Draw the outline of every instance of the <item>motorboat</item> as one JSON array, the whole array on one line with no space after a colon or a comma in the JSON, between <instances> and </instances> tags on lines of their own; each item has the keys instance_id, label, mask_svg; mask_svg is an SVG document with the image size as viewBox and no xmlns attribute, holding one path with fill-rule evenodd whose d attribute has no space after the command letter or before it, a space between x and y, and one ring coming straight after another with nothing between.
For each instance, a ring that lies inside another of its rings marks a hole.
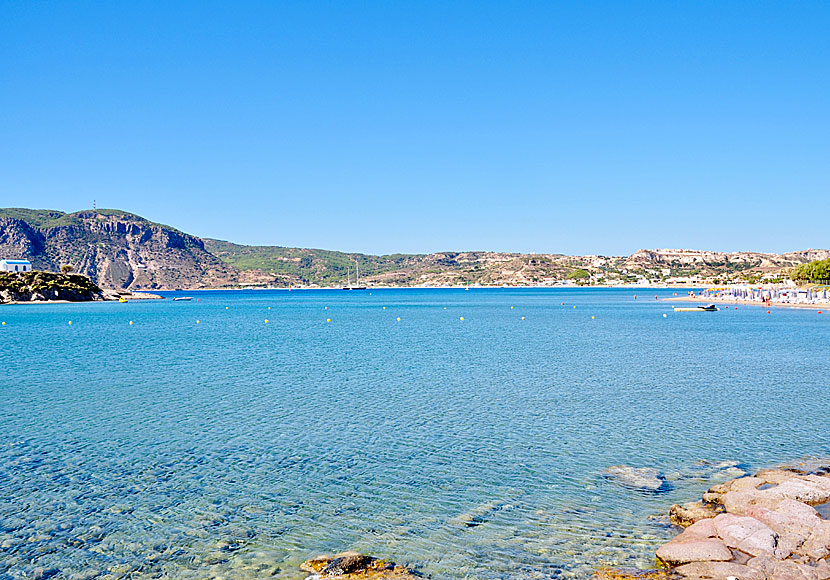
<instances>
[{"instance_id":1,"label":"motorboat","mask_svg":"<svg viewBox=\"0 0 830 580\"><path fill-rule=\"evenodd\" d=\"M709 304L707 305L701 305L694 307L674 307L674 312L704 312L719 311L719 308L714 304Z\"/></svg>"}]
</instances>

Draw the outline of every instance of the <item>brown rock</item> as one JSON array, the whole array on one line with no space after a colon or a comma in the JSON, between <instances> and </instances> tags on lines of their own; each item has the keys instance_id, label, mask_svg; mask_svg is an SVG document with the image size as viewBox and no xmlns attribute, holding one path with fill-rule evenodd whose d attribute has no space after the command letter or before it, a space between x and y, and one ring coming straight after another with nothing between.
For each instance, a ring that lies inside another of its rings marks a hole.
<instances>
[{"instance_id":1,"label":"brown rock","mask_svg":"<svg viewBox=\"0 0 830 580\"><path fill-rule=\"evenodd\" d=\"M603 568L591 575L590 580L670 580L670 576L667 570L644 570Z\"/></svg>"},{"instance_id":2,"label":"brown rock","mask_svg":"<svg viewBox=\"0 0 830 580\"><path fill-rule=\"evenodd\" d=\"M346 552L342 554L322 556L303 562L300 566L301 570L312 573L322 578L338 577L344 580L356 579L365 580L414 580L418 577L405 567L354 552Z\"/></svg>"},{"instance_id":3,"label":"brown rock","mask_svg":"<svg viewBox=\"0 0 830 580\"><path fill-rule=\"evenodd\" d=\"M716 504L699 502L692 502L681 505L675 504L670 507L669 514L671 522L682 527L687 527L703 519L713 518L720 513L723 512L723 508Z\"/></svg>"}]
</instances>

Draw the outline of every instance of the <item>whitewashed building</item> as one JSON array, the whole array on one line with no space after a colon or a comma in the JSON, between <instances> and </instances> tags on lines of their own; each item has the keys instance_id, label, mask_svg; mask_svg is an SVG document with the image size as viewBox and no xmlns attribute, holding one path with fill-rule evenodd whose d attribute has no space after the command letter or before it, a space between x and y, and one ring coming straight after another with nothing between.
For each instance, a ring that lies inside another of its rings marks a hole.
<instances>
[{"instance_id":1,"label":"whitewashed building","mask_svg":"<svg viewBox=\"0 0 830 580\"><path fill-rule=\"evenodd\" d=\"M26 260L13 260L5 259L0 261L0 271L11 272L26 272L32 270L32 265L30 261Z\"/></svg>"}]
</instances>

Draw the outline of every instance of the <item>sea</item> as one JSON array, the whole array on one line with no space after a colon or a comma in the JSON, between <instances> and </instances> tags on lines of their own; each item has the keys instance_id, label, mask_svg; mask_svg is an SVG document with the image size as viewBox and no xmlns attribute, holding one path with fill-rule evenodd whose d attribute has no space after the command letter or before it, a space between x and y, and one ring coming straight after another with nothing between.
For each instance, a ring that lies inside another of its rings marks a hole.
<instances>
[{"instance_id":1,"label":"sea","mask_svg":"<svg viewBox=\"0 0 830 580\"><path fill-rule=\"evenodd\" d=\"M697 500L711 485L760 468L830 456L828 413L830 316L812 310L732 306L716 312L674 312L669 297L686 290L561 288L425 289L189 291L192 301L171 301L183 292L164 293L166 300L2 306L0 314L0 579L303 579L300 562L320 554L355 551L398 562L433 580L587 578L602 566L653 568L655 548L677 533L666 515L671 504ZM610 466L654 469L662 485L655 491L634 490L603 474Z\"/></svg>"}]
</instances>

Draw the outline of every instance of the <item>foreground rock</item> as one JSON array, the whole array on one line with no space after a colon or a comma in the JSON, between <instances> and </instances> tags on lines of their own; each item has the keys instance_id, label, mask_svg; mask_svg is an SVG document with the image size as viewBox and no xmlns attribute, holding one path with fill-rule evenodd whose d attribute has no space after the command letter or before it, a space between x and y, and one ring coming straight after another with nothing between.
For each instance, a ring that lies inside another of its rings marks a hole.
<instances>
[{"instance_id":1,"label":"foreground rock","mask_svg":"<svg viewBox=\"0 0 830 580\"><path fill-rule=\"evenodd\" d=\"M330 556L323 556L306 561L300 565L300 569L311 574L310 579L337 577L346 580L350 579L373 580L412 580L418 578L415 573L405 567L354 552L348 552Z\"/></svg>"},{"instance_id":2,"label":"foreground rock","mask_svg":"<svg viewBox=\"0 0 830 580\"><path fill-rule=\"evenodd\" d=\"M703 501L670 508L671 520L688 528L657 550L657 556L670 578L725 580L830 580L830 521L823 519L815 507L830 502L830 470L822 464L797 468L765 469L750 477L740 477L712 487L703 497Z\"/></svg>"}]
</instances>

